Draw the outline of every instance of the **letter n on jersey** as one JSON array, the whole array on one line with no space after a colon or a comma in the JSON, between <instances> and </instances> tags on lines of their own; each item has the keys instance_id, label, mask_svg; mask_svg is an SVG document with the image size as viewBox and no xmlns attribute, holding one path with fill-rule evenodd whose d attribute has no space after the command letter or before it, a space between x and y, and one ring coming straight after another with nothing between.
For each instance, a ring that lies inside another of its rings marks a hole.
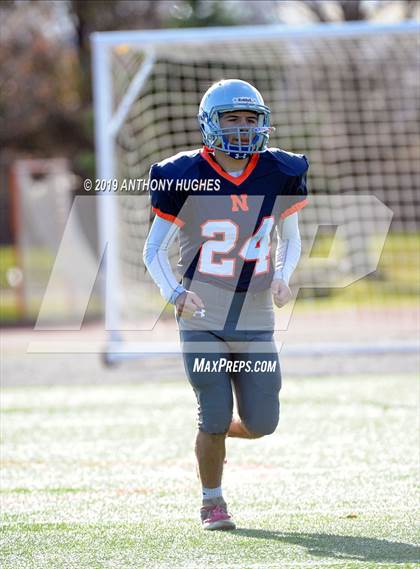
<instances>
[{"instance_id":1,"label":"letter n on jersey","mask_svg":"<svg viewBox=\"0 0 420 569\"><path fill-rule=\"evenodd\" d=\"M248 205L247 202L247 194L243 194L239 195L232 195L230 196L232 201L232 212L236 212L240 209L243 211L249 211Z\"/></svg>"}]
</instances>

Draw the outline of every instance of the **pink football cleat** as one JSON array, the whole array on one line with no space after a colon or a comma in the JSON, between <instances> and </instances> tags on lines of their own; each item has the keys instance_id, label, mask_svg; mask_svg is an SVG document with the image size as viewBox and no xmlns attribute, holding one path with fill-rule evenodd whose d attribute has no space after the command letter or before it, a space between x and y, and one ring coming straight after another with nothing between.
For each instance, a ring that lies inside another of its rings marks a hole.
<instances>
[{"instance_id":1,"label":"pink football cleat","mask_svg":"<svg viewBox=\"0 0 420 569\"><path fill-rule=\"evenodd\" d=\"M227 511L226 503L222 500L215 499L213 500L206 500L200 511L203 530L232 530L236 528L236 525Z\"/></svg>"}]
</instances>

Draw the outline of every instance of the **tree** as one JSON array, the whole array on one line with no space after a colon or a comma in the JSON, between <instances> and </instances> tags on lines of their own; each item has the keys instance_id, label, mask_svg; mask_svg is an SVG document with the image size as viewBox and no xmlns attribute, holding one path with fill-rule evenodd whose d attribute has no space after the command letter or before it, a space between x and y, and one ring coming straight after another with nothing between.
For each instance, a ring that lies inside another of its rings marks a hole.
<instances>
[{"instance_id":1,"label":"tree","mask_svg":"<svg viewBox=\"0 0 420 569\"><path fill-rule=\"evenodd\" d=\"M2 70L0 81L0 144L14 152L45 156L63 154L73 159L82 175L93 175L94 171L90 35L94 31L117 29L137 29L161 26L160 1L145 0L141 2L132 2L120 0L96 1L70 0L66 2L9 1L0 3L2 30L0 53L0 63Z\"/></svg>"}]
</instances>

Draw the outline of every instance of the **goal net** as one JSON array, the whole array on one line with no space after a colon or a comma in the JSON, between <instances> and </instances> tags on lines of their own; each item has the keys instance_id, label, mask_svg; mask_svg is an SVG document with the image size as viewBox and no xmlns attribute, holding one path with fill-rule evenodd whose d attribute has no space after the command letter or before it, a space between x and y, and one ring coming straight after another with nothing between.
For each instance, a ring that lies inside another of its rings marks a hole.
<instances>
[{"instance_id":1,"label":"goal net","mask_svg":"<svg viewBox=\"0 0 420 569\"><path fill-rule=\"evenodd\" d=\"M277 128L270 138L270 145L308 156L310 163L308 181L310 204L299 213L302 242L302 260L291 281L298 295L292 314L288 308L283 317L292 339L302 342L357 344L373 350L382 342L383 349L407 349L415 338L419 273L419 237L415 215L419 200L420 162L420 104L418 27L411 23L390 26L353 23L345 25L319 25L301 28L275 26L144 32L108 32L93 35L98 176L105 179L146 180L150 165L181 151L200 148L202 144L196 117L200 99L210 85L221 78L239 78L255 85L272 111L272 124ZM107 274L106 305L107 328L115 333L127 330L152 330L162 313L171 315L144 267L142 251L152 218L149 201L139 181L137 188L97 197L103 247L108 242L106 265ZM175 267L178 248L174 247L171 256ZM163 325L158 339L167 340L165 329ZM276 316L282 321L282 310Z\"/></svg>"}]
</instances>

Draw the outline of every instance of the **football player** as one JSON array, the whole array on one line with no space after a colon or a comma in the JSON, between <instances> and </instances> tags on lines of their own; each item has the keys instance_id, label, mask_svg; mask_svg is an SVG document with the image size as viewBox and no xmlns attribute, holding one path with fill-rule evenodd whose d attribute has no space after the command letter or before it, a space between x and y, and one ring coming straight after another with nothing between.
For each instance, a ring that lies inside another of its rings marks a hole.
<instances>
[{"instance_id":1,"label":"football player","mask_svg":"<svg viewBox=\"0 0 420 569\"><path fill-rule=\"evenodd\" d=\"M271 131L270 112L257 88L242 80L222 80L211 86L202 98L198 118L204 145L201 149L180 153L152 166L150 176L160 190L151 191L152 209L156 215L143 251L144 262L164 298L174 305L180 332L185 370L198 401L198 430L195 449L202 492L201 522L204 529L234 529L235 525L222 494L222 475L225 456L225 440L227 436L254 439L273 433L278 424L281 377L277 351L273 338L274 322L273 302L281 308L291 299L289 280L299 260L301 248L297 213L307 202L306 176L308 165L306 157L267 146ZM168 260L168 249L178 234L180 245L180 259L178 265L183 280L178 283ZM274 263L270 253L274 231L278 240ZM238 418L233 418L233 389L236 395ZM194 180L199 191L191 192Z\"/></svg>"}]
</instances>

